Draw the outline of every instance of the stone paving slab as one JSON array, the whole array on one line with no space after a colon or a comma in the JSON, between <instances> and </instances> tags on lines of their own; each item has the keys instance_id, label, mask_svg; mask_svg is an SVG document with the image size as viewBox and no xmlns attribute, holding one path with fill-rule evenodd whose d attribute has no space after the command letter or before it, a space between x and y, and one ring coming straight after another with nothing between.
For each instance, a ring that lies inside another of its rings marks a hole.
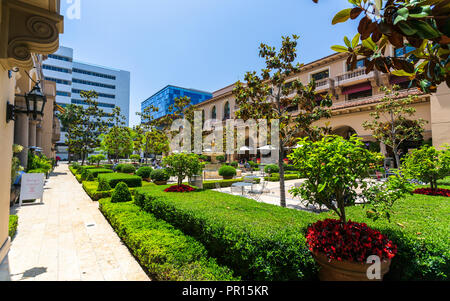
<instances>
[{"instance_id":1,"label":"stone paving slab","mask_svg":"<svg viewBox=\"0 0 450 301\"><path fill-rule=\"evenodd\" d=\"M13 241L8 255L0 266L0 281L93 281L149 281L149 278L106 220L98 209L98 203L91 200L70 172L66 164L61 164L46 183L43 204L26 204L22 207L12 209L13 213L19 215L19 224L17 233Z\"/></svg>"}]
</instances>

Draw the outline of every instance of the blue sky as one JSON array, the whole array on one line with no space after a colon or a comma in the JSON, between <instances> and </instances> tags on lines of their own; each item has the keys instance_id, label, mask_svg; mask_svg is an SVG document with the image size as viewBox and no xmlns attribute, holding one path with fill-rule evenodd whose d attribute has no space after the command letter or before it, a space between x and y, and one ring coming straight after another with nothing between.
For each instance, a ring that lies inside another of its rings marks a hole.
<instances>
[{"instance_id":1,"label":"blue sky","mask_svg":"<svg viewBox=\"0 0 450 301\"><path fill-rule=\"evenodd\" d=\"M169 84L213 92L243 78L246 71L261 70L263 61L258 56L258 48L261 42L278 47L281 42L281 36L295 34L300 36L298 51L298 61L306 63L333 53L329 46L342 43L344 35L353 36L356 32L356 25L349 22L332 26L331 21L334 15L341 9L349 7L347 0L320 0L318 5L309 0L99 0L81 0L81 19L65 19L65 31L61 38L61 45L74 48L75 59L131 72L131 93L130 116L131 126L140 122L135 112L140 110L140 103L165 86ZM63 14L65 14L71 0L61 0Z\"/></svg>"}]
</instances>

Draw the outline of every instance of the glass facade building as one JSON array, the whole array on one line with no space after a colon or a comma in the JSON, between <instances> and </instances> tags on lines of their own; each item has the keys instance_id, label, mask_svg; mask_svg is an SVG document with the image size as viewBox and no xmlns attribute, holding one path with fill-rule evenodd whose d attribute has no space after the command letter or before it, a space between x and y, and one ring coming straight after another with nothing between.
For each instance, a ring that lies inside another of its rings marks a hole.
<instances>
[{"instance_id":1,"label":"glass facade building","mask_svg":"<svg viewBox=\"0 0 450 301\"><path fill-rule=\"evenodd\" d=\"M156 119L160 118L170 113L169 111L169 107L174 104L174 100L179 97L188 96L191 100L191 104L195 105L210 99L212 98L212 93L197 90L193 89L188 89L169 85L164 88L146 100L141 104L141 112L144 112L145 109L152 105L157 108L158 108L158 112L153 113L153 118Z\"/></svg>"}]
</instances>

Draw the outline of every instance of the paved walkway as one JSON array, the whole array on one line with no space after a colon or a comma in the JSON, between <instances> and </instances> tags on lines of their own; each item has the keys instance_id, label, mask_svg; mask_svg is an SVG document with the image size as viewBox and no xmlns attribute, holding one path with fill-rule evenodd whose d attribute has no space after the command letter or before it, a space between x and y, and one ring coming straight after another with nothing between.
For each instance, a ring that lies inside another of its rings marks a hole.
<instances>
[{"instance_id":1,"label":"paved walkway","mask_svg":"<svg viewBox=\"0 0 450 301\"><path fill-rule=\"evenodd\" d=\"M56 168L55 172L46 184L44 195L44 204L32 204L13 209L19 217L19 226L8 256L0 266L0 281L11 280L64 281L119 281L124 280L149 281L148 277L98 209L98 203L91 200L69 171L68 166L64 164Z\"/></svg>"}]
</instances>

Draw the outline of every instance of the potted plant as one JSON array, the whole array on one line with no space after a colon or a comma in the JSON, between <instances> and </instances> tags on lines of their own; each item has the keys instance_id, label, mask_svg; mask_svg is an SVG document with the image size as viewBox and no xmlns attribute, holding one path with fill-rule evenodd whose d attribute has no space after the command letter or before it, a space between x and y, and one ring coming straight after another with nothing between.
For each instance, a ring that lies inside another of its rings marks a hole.
<instances>
[{"instance_id":1,"label":"potted plant","mask_svg":"<svg viewBox=\"0 0 450 301\"><path fill-rule=\"evenodd\" d=\"M221 176L225 179L233 179L234 176L236 176L237 172L235 168L231 166L229 166L225 165L221 167L218 172L220 176Z\"/></svg>"},{"instance_id":2,"label":"potted plant","mask_svg":"<svg viewBox=\"0 0 450 301\"><path fill-rule=\"evenodd\" d=\"M158 169L152 171L150 176L153 182L157 185L166 185L170 177L166 170L162 169Z\"/></svg>"},{"instance_id":3,"label":"potted plant","mask_svg":"<svg viewBox=\"0 0 450 301\"><path fill-rule=\"evenodd\" d=\"M370 228L364 223L355 223L348 219L346 213L346 207L354 205L357 198L362 198L371 209L367 211L368 217L375 219L389 216L389 210L393 203L410 191L407 180L400 177L392 177L385 183L369 187L364 180L370 175L370 164L378 161L381 154L373 153L365 148L361 140L354 135L348 141L339 136L327 136L317 142L313 142L306 138L299 140L299 146L290 156L301 178L305 178L304 183L299 187L293 188L290 192L295 196L299 196L309 205L315 205L324 206L337 215L338 219L329 219L315 223L308 228L306 236L308 246L320 268L318 277L322 280L358 281L381 280L388 271L391 261L397 251L396 246L385 236L378 231ZM373 279L367 275L374 259L378 259L381 267L379 275ZM362 195L356 194L356 189L362 189Z\"/></svg>"}]
</instances>

